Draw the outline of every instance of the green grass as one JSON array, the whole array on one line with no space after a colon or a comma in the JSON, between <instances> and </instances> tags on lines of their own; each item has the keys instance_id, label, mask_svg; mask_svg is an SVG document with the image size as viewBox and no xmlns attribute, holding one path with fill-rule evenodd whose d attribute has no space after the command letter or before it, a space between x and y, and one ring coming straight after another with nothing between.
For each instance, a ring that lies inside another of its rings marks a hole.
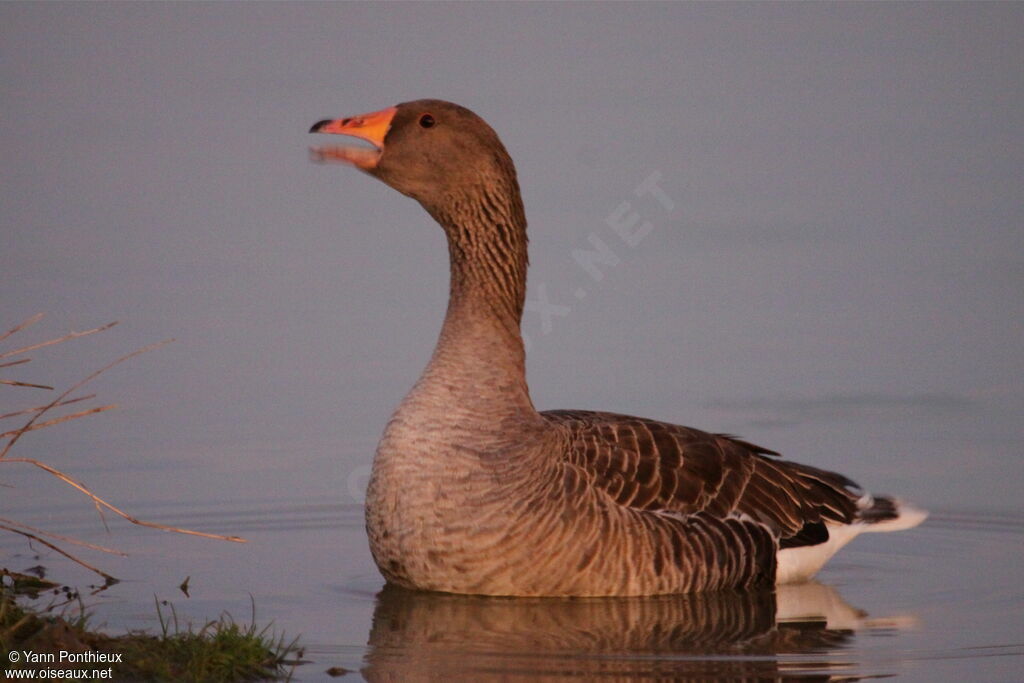
<instances>
[{"instance_id":1,"label":"green grass","mask_svg":"<svg viewBox=\"0 0 1024 683\"><path fill-rule=\"evenodd\" d=\"M158 601L156 605L160 634L132 633L121 636L110 636L90 630L87 613L77 595L72 594L57 614L55 607L37 609L18 603L11 588L0 584L0 668L10 666L8 655L12 650L42 653L77 652L121 653L122 663L78 664L78 668L113 668L112 680L181 681L211 682L226 681L278 680L290 678L290 671L301 654L295 641L286 642L283 636L275 637L268 626L259 629L255 622L255 609L251 623L243 626L226 614L194 631L192 626L181 628L172 604L166 611ZM72 668L76 666L56 663L35 667Z\"/></svg>"}]
</instances>

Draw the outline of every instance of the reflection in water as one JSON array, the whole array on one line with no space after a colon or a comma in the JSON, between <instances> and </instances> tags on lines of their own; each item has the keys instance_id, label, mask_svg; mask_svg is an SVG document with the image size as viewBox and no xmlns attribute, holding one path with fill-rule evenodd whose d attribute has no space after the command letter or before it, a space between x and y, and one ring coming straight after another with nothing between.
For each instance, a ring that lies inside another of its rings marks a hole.
<instances>
[{"instance_id":1,"label":"reflection in water","mask_svg":"<svg viewBox=\"0 0 1024 683\"><path fill-rule=\"evenodd\" d=\"M660 596L644 598L500 598L414 592L389 586L379 593L363 673L369 681L398 681L447 678L481 680L501 680L524 677L534 680L599 677L603 680L645 680L770 679L833 680L831 673L850 681L851 665L826 656L847 646L855 629L873 627L863 614L847 605L834 590L817 582L773 591ZM884 627L898 626L898 622L886 621Z\"/></svg>"}]
</instances>

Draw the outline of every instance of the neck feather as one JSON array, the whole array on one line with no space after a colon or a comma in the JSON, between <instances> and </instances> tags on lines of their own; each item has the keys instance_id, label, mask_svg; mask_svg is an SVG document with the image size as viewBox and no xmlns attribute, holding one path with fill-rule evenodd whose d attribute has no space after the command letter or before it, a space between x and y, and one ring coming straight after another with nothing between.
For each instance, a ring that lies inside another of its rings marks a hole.
<instances>
[{"instance_id":1,"label":"neck feather","mask_svg":"<svg viewBox=\"0 0 1024 683\"><path fill-rule=\"evenodd\" d=\"M467 304L491 311L489 315L501 319L518 333L525 299L527 260L526 220L519 192L513 181L512 187L478 187L456 196L447 196L443 207L430 211L444 229L448 240L450 260L450 305L461 306Z\"/></svg>"},{"instance_id":2,"label":"neck feather","mask_svg":"<svg viewBox=\"0 0 1024 683\"><path fill-rule=\"evenodd\" d=\"M450 259L450 295L447 313L435 353L423 379L433 377L446 385L448 393L465 394L468 401L486 403L492 412L499 404L519 413L525 409L533 411L525 379L525 354L520 329L525 297L527 261L526 221L518 189L513 178L506 186L478 187L455 196L448 196L443 203L427 209L443 227L448 239Z\"/></svg>"}]
</instances>

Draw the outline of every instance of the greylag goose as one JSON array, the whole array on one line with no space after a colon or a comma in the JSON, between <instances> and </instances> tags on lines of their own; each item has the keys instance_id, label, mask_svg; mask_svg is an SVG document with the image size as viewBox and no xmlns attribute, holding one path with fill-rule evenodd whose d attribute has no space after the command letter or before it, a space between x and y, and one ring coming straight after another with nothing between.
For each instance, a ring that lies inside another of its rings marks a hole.
<instances>
[{"instance_id":1,"label":"greylag goose","mask_svg":"<svg viewBox=\"0 0 1024 683\"><path fill-rule=\"evenodd\" d=\"M446 233L450 258L450 300L435 350L424 372L389 420L376 452L366 498L366 523L372 556L387 581L409 588L458 593L515 596L611 596L663 594L761 586L806 580L858 532L905 529L920 523L926 514L892 498L869 495L844 475L780 459L775 452L729 436L627 415L577 410L536 411L528 392L520 324L525 300L527 261L526 220L513 162L493 129L469 109L441 100L418 100L361 116L318 121L309 132L354 136L372 144L316 147L311 151L315 160L349 163L420 203Z\"/></svg>"}]
</instances>

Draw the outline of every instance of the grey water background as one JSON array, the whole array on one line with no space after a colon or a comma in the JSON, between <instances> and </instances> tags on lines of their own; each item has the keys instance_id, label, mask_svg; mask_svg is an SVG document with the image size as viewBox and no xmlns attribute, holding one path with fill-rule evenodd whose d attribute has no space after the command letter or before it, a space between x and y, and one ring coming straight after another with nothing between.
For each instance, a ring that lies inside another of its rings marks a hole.
<instances>
[{"instance_id":1,"label":"grey water background","mask_svg":"<svg viewBox=\"0 0 1024 683\"><path fill-rule=\"evenodd\" d=\"M129 558L88 557L126 581L96 599L99 620L113 628L152 626L154 593L200 623L224 610L245 618L251 593L259 615L307 641L313 660L299 675L315 680L327 665L363 666L379 579L362 536L360 502L374 446L387 418L428 359L445 307L447 262L442 233L416 204L355 170L309 163L310 123L422 97L448 98L476 110L499 132L517 164L530 222L529 381L537 407L611 409L740 435L812 465L840 470L871 489L900 494L935 513L919 531L858 539L819 578L871 616L910 616L916 627L862 635L821 655L829 668L926 680L1014 680L1024 641L1022 543L1024 208L1024 6L1017 4L260 4L0 3L0 328L44 310L46 319L18 336L25 344L119 319L112 331L31 354L34 360L1 376L65 387L124 353L169 337L177 341L106 372L91 387L120 410L25 436L15 453L47 460L139 517L248 537L245 546L170 536L113 521L108 535L89 505L40 472L9 465L0 470L3 515L127 550ZM3 538L5 565L37 564L27 544ZM54 576L87 584L92 578L52 555L43 555ZM1 411L39 402L34 390L4 388ZM192 599L174 592L191 575Z\"/></svg>"}]
</instances>

